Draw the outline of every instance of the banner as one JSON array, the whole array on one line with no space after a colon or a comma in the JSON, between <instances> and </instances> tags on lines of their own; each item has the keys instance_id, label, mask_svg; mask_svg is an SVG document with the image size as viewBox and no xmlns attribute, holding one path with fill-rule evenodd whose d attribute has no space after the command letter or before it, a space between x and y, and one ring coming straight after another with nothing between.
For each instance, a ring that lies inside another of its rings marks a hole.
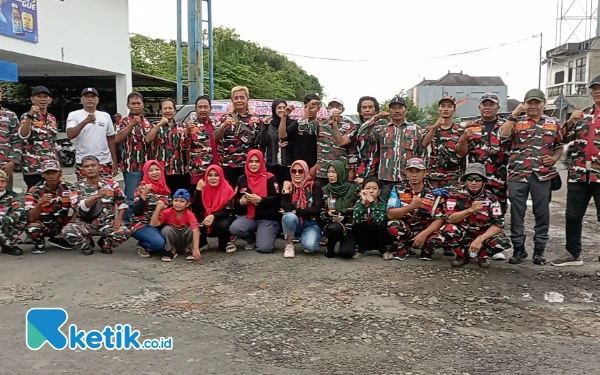
<instances>
[{"instance_id":1,"label":"banner","mask_svg":"<svg viewBox=\"0 0 600 375\"><path fill-rule=\"evenodd\" d=\"M272 115L272 101L253 100L252 98L249 102L250 110L254 115L263 117ZM217 119L229 112L233 111L233 103L229 100L217 100L212 103L212 116ZM289 104L294 106L295 108L289 117L293 119L298 119L302 117L304 110L304 103L297 101L285 101ZM317 118L322 119L328 118L328 113L327 108L321 107L317 115Z\"/></svg>"},{"instance_id":2,"label":"banner","mask_svg":"<svg viewBox=\"0 0 600 375\"><path fill-rule=\"evenodd\" d=\"M38 18L37 13L38 0L0 0L0 35L6 36L34 43L38 43L38 26L37 22Z\"/></svg>"},{"instance_id":3,"label":"banner","mask_svg":"<svg viewBox=\"0 0 600 375\"><path fill-rule=\"evenodd\" d=\"M0 82L4 81L13 82L18 82L18 69L17 64L12 63L8 62L0 61Z\"/></svg>"}]
</instances>

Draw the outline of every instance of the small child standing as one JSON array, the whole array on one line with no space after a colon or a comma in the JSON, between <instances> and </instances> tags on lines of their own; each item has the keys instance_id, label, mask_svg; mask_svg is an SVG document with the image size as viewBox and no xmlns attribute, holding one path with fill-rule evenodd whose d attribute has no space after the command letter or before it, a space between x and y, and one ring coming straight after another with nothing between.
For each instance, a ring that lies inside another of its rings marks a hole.
<instances>
[{"instance_id":1,"label":"small child standing","mask_svg":"<svg viewBox=\"0 0 600 375\"><path fill-rule=\"evenodd\" d=\"M199 245L200 241L200 232L198 223L196 217L188 208L190 201L190 195L188 191L184 189L179 189L173 195L173 206L168 209L162 201L158 202L149 225L156 227L164 225L161 232L166 241L167 249L161 260L166 262L170 262L177 257L177 250L186 249L186 260L190 260L199 261L201 257Z\"/></svg>"}]
</instances>

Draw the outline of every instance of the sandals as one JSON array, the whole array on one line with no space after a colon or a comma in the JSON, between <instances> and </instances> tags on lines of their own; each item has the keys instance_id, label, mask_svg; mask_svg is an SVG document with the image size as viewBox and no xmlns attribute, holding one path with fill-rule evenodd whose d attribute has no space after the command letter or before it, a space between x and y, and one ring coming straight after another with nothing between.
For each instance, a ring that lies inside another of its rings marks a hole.
<instances>
[{"instance_id":1,"label":"sandals","mask_svg":"<svg viewBox=\"0 0 600 375\"><path fill-rule=\"evenodd\" d=\"M382 257L384 261L393 260L394 258L394 254L391 252L387 252L383 254Z\"/></svg>"},{"instance_id":2,"label":"sandals","mask_svg":"<svg viewBox=\"0 0 600 375\"><path fill-rule=\"evenodd\" d=\"M170 262L177 258L178 254L179 253L174 253L170 251L166 251L164 255L162 256L161 260L165 262Z\"/></svg>"},{"instance_id":3,"label":"sandals","mask_svg":"<svg viewBox=\"0 0 600 375\"><path fill-rule=\"evenodd\" d=\"M185 259L188 261L192 261L194 260L193 251L188 249L187 251L186 249L185 256L186 254Z\"/></svg>"},{"instance_id":4,"label":"sandals","mask_svg":"<svg viewBox=\"0 0 600 375\"><path fill-rule=\"evenodd\" d=\"M352 258L355 259L359 259L365 257L367 254L364 252L359 251L355 252L355 253Z\"/></svg>"},{"instance_id":5,"label":"sandals","mask_svg":"<svg viewBox=\"0 0 600 375\"><path fill-rule=\"evenodd\" d=\"M227 254L228 253L235 253L237 250L237 246L232 242L228 242L225 250Z\"/></svg>"},{"instance_id":6,"label":"sandals","mask_svg":"<svg viewBox=\"0 0 600 375\"><path fill-rule=\"evenodd\" d=\"M144 248L140 246L138 246L137 249L137 253L139 257L144 258L150 258L151 256L151 254Z\"/></svg>"}]
</instances>

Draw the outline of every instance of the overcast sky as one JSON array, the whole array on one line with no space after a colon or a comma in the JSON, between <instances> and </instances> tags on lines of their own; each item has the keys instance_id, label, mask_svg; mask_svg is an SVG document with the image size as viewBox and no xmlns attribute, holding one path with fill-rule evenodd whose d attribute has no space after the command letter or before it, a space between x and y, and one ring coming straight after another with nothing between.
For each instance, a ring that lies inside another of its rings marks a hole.
<instances>
[{"instance_id":1,"label":"overcast sky","mask_svg":"<svg viewBox=\"0 0 600 375\"><path fill-rule=\"evenodd\" d=\"M341 0L305 0L301 1L277 0L213 0L213 25L234 28L242 38L284 53L320 57L368 61L364 62L347 62L320 60L292 56L288 57L320 80L327 97L339 96L345 100L347 109L354 108L360 96L371 95L383 101L402 89L409 89L423 79L438 79L449 71L473 75L500 76L508 86L509 96L520 100L528 89L538 86L539 37L503 47L451 58L430 58L459 51L488 47L529 38L535 34L544 33L544 51L554 47L555 36L556 0L507 0L492 2L477 0L444 1L440 0L409 1L373 0L352 3ZM176 40L176 0L130 0L130 32ZM542 89L545 85L545 69L542 73ZM188 32L184 24L184 41ZM185 10L187 1L183 0Z\"/></svg>"}]
</instances>

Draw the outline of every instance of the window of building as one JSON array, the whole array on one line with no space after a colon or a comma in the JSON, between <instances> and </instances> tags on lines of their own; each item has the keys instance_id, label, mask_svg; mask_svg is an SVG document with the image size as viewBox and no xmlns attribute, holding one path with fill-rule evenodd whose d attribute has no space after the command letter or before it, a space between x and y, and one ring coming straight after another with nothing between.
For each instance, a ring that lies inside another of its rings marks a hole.
<instances>
[{"instance_id":1,"label":"window of building","mask_svg":"<svg viewBox=\"0 0 600 375\"><path fill-rule=\"evenodd\" d=\"M573 82L573 61L569 61L568 66L568 82Z\"/></svg>"},{"instance_id":2,"label":"window of building","mask_svg":"<svg viewBox=\"0 0 600 375\"><path fill-rule=\"evenodd\" d=\"M565 73L564 71L560 71L555 73L554 84L560 84L564 83Z\"/></svg>"},{"instance_id":3,"label":"window of building","mask_svg":"<svg viewBox=\"0 0 600 375\"><path fill-rule=\"evenodd\" d=\"M584 58L580 58L576 60L576 64L575 81L578 82L585 82L586 59L585 57Z\"/></svg>"}]
</instances>

